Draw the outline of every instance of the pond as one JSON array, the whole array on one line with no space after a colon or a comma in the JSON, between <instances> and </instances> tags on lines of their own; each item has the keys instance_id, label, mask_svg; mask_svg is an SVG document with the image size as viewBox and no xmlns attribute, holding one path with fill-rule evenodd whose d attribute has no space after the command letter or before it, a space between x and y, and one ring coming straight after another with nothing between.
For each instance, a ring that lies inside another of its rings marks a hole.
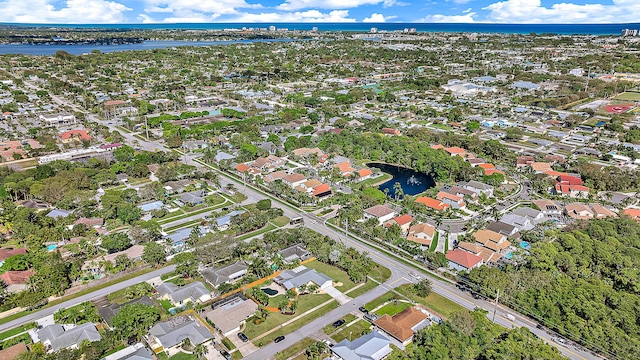
<instances>
[{"instance_id":1,"label":"pond","mask_svg":"<svg viewBox=\"0 0 640 360\"><path fill-rule=\"evenodd\" d=\"M411 169L389 164L379 163L368 163L367 166L379 169L383 172L392 175L392 179L382 184L378 188L385 193L385 189L388 189L388 197L395 197L394 183L399 182L405 195L415 195L421 193L436 185L432 177L424 173L418 172Z\"/></svg>"}]
</instances>

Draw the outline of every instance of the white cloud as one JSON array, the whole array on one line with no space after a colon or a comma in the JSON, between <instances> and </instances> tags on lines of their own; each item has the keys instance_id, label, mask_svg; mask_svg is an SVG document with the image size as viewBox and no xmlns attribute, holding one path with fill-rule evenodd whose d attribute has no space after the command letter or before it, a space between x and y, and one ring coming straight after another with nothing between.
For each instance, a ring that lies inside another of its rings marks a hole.
<instances>
[{"instance_id":1,"label":"white cloud","mask_svg":"<svg viewBox=\"0 0 640 360\"><path fill-rule=\"evenodd\" d=\"M70 23L74 24L81 23L121 23L126 22L125 13L132 10L124 5L115 1L99 0L68 0L64 2L62 6L55 6L52 0L6 0L0 2L0 22L43 23Z\"/></svg>"},{"instance_id":2,"label":"white cloud","mask_svg":"<svg viewBox=\"0 0 640 360\"><path fill-rule=\"evenodd\" d=\"M411 4L404 2L396 0L384 0L382 6L383 4L383 8L386 8L394 6L407 6Z\"/></svg>"},{"instance_id":3,"label":"white cloud","mask_svg":"<svg viewBox=\"0 0 640 360\"><path fill-rule=\"evenodd\" d=\"M589 4L557 3L547 7L543 7L540 0L507 0L490 4L482 9L488 11L487 20L492 22L509 23L627 23L638 22L640 11L640 0L613 0L613 4Z\"/></svg>"},{"instance_id":4,"label":"white cloud","mask_svg":"<svg viewBox=\"0 0 640 360\"><path fill-rule=\"evenodd\" d=\"M289 11L311 8L322 9L336 9L355 8L364 5L376 5L382 2L390 1L388 0L285 0L285 2L276 7L279 9Z\"/></svg>"},{"instance_id":5,"label":"white cloud","mask_svg":"<svg viewBox=\"0 0 640 360\"><path fill-rule=\"evenodd\" d=\"M469 8L467 9L462 12L464 14L468 13L472 11L472 8Z\"/></svg>"},{"instance_id":6,"label":"white cloud","mask_svg":"<svg viewBox=\"0 0 640 360\"><path fill-rule=\"evenodd\" d=\"M450 15L436 14L427 16L419 20L419 22L434 23L471 23L475 22L475 17L478 15L474 12L468 12L463 15Z\"/></svg>"},{"instance_id":7,"label":"white cloud","mask_svg":"<svg viewBox=\"0 0 640 360\"><path fill-rule=\"evenodd\" d=\"M389 20L396 18L398 16L384 16L383 14L375 13L374 13L370 15L372 16L363 19L362 22L383 23Z\"/></svg>"},{"instance_id":8,"label":"white cloud","mask_svg":"<svg viewBox=\"0 0 640 360\"><path fill-rule=\"evenodd\" d=\"M188 18L194 15L207 17L214 16L216 17L222 14L237 14L237 9L246 8L250 8L257 9L263 7L259 4L249 4L244 0L217 0L213 1L209 0L144 0L145 8L145 13L154 13L158 12L167 13L174 13L174 16L182 18L183 17Z\"/></svg>"},{"instance_id":9,"label":"white cloud","mask_svg":"<svg viewBox=\"0 0 640 360\"><path fill-rule=\"evenodd\" d=\"M229 22L249 22L264 23L287 22L355 22L356 18L349 18L349 10L335 10L328 13L324 13L317 10L307 10L309 11L297 12L271 13L260 13L256 14L250 13L243 13L228 19L220 20L218 21Z\"/></svg>"}]
</instances>

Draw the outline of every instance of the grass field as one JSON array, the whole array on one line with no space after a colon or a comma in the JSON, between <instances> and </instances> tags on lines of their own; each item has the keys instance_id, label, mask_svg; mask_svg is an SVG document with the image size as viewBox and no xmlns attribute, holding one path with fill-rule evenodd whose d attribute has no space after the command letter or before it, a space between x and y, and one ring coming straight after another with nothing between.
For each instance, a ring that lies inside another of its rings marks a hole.
<instances>
[{"instance_id":1,"label":"grass field","mask_svg":"<svg viewBox=\"0 0 640 360\"><path fill-rule=\"evenodd\" d=\"M348 292L347 295L352 298L355 298L371 290L377 286L379 285L373 281L370 280L363 285Z\"/></svg>"},{"instance_id":2,"label":"grass field","mask_svg":"<svg viewBox=\"0 0 640 360\"><path fill-rule=\"evenodd\" d=\"M180 352L181 353L178 353L169 358L171 360L198 360L198 358L197 356L193 354L189 354Z\"/></svg>"},{"instance_id":3,"label":"grass field","mask_svg":"<svg viewBox=\"0 0 640 360\"><path fill-rule=\"evenodd\" d=\"M624 92L620 94L619 94L614 98L615 100L630 101L640 101L640 92Z\"/></svg>"},{"instance_id":4,"label":"grass field","mask_svg":"<svg viewBox=\"0 0 640 360\"><path fill-rule=\"evenodd\" d=\"M436 231L429 249L430 252L435 252L436 248L437 250L439 237L439 232Z\"/></svg>"},{"instance_id":5,"label":"grass field","mask_svg":"<svg viewBox=\"0 0 640 360\"><path fill-rule=\"evenodd\" d=\"M360 320L351 326L347 327L336 333L331 336L337 343L345 339L350 339L351 341L358 338L369 331L371 327L370 323L364 320Z\"/></svg>"},{"instance_id":6,"label":"grass field","mask_svg":"<svg viewBox=\"0 0 640 360\"><path fill-rule=\"evenodd\" d=\"M339 328L335 328L331 323L323 328L324 333L328 335L333 333L337 331ZM347 314L346 316L341 319L345 321L345 324L341 327L343 327L356 319L356 316L352 314Z\"/></svg>"},{"instance_id":7,"label":"grass field","mask_svg":"<svg viewBox=\"0 0 640 360\"><path fill-rule=\"evenodd\" d=\"M277 327L287 321L293 319L297 315L284 315L280 313L270 313L264 322L258 324L254 324L252 319L248 319L244 332L250 340L258 336L265 333L270 330ZM301 314L331 299L331 297L327 294L308 294L300 297L296 311L297 314Z\"/></svg>"},{"instance_id":8,"label":"grass field","mask_svg":"<svg viewBox=\"0 0 640 360\"><path fill-rule=\"evenodd\" d=\"M8 338L23 332L31 329L37 326L36 322L32 322L16 328L0 333L0 342L3 341Z\"/></svg>"},{"instance_id":9,"label":"grass field","mask_svg":"<svg viewBox=\"0 0 640 360\"><path fill-rule=\"evenodd\" d=\"M224 346L230 351L235 349L236 347L233 343L232 341L225 337L221 341Z\"/></svg>"},{"instance_id":10,"label":"grass field","mask_svg":"<svg viewBox=\"0 0 640 360\"><path fill-rule=\"evenodd\" d=\"M376 267L375 267L370 271L368 275L378 281L382 283L388 280L391 276L391 271L387 268L381 265L377 264L376 263Z\"/></svg>"},{"instance_id":11,"label":"grass field","mask_svg":"<svg viewBox=\"0 0 640 360\"><path fill-rule=\"evenodd\" d=\"M387 315L392 316L402 311L411 306L411 304L404 302L398 302L397 304L395 303L390 303L384 306L375 312L377 315L382 316L386 314Z\"/></svg>"},{"instance_id":12,"label":"grass field","mask_svg":"<svg viewBox=\"0 0 640 360\"><path fill-rule=\"evenodd\" d=\"M271 221L271 222L278 227L282 227L288 224L289 224L290 218L285 216L281 216Z\"/></svg>"},{"instance_id":13,"label":"grass field","mask_svg":"<svg viewBox=\"0 0 640 360\"><path fill-rule=\"evenodd\" d=\"M290 347L276 354L276 360L285 360L294 355L298 353L307 349L308 347L316 342L315 340L307 337Z\"/></svg>"},{"instance_id":14,"label":"grass field","mask_svg":"<svg viewBox=\"0 0 640 360\"><path fill-rule=\"evenodd\" d=\"M247 233L243 235L236 237L236 239L241 240L245 240L255 236L257 236L273 230L277 227L270 223L268 223L267 226L252 232Z\"/></svg>"},{"instance_id":15,"label":"grass field","mask_svg":"<svg viewBox=\"0 0 640 360\"><path fill-rule=\"evenodd\" d=\"M466 308L465 308L442 296L433 292L425 298L419 297L409 291L410 284L400 285L396 290L414 301L423 305L437 313L445 317L449 317L457 312L466 311Z\"/></svg>"},{"instance_id":16,"label":"grass field","mask_svg":"<svg viewBox=\"0 0 640 360\"><path fill-rule=\"evenodd\" d=\"M356 284L349 279L349 277L345 271L331 265L323 263L317 260L305 264L306 267L314 269L321 273L323 273L333 279L334 283L342 283L342 286L335 287L342 292L344 292L354 287Z\"/></svg>"}]
</instances>

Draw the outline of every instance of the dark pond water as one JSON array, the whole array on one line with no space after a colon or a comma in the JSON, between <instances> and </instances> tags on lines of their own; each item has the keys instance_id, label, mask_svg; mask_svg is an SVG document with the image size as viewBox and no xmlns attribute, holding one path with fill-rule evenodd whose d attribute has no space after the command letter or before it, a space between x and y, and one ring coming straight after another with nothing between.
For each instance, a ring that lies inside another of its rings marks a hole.
<instances>
[{"instance_id":1,"label":"dark pond water","mask_svg":"<svg viewBox=\"0 0 640 360\"><path fill-rule=\"evenodd\" d=\"M388 164L378 163L368 163L367 166L379 169L383 172L392 175L392 179L382 184L378 188L385 193L385 189L388 189L388 196L393 197L395 196L394 183L399 182L405 195L415 195L421 193L436 185L431 176L406 168Z\"/></svg>"}]
</instances>

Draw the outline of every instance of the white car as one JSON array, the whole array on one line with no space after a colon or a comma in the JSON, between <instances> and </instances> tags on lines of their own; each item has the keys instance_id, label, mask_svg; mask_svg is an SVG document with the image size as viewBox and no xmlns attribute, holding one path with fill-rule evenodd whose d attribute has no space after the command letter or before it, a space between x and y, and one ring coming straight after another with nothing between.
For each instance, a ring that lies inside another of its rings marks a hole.
<instances>
[{"instance_id":1,"label":"white car","mask_svg":"<svg viewBox=\"0 0 640 360\"><path fill-rule=\"evenodd\" d=\"M409 271L409 276L417 280L421 280L422 278L421 276L416 273L412 271L410 273Z\"/></svg>"}]
</instances>

